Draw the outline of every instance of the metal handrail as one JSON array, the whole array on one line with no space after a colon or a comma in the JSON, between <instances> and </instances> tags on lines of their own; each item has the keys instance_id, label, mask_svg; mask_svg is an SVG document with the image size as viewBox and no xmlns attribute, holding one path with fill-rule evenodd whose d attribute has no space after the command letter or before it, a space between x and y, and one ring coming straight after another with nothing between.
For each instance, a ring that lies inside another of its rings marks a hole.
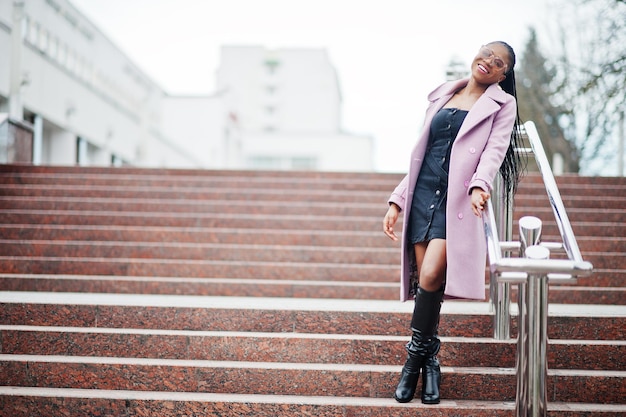
<instances>
[{"instance_id":1,"label":"metal handrail","mask_svg":"<svg viewBox=\"0 0 626 417\"><path fill-rule=\"evenodd\" d=\"M590 275L593 270L592 264L583 260L543 147L533 122L526 122L524 128L531 146L531 150L516 150L520 152L532 152L539 168L563 243L540 243L541 220L528 215L520 219L520 242L500 241L496 217L491 199L487 201L487 206L482 218L485 231L491 279L490 284L491 303L494 310L494 338L500 339L509 338L510 315L509 284L518 283L518 330L516 411L517 417L547 417L547 336L548 280L574 280L578 277ZM507 228L501 235L510 238L512 234L512 207L510 198L504 198L505 203L499 208L500 224ZM550 251L561 249L566 252L568 259L549 259ZM509 257L514 249L518 249L519 258Z\"/></svg>"},{"instance_id":2,"label":"metal handrail","mask_svg":"<svg viewBox=\"0 0 626 417\"><path fill-rule=\"evenodd\" d=\"M584 262L577 243L568 217L563 203L553 174L543 147L534 123L530 121L523 124L528 137L547 191L559 230L563 241L563 245L569 259L579 262Z\"/></svg>"},{"instance_id":3,"label":"metal handrail","mask_svg":"<svg viewBox=\"0 0 626 417\"><path fill-rule=\"evenodd\" d=\"M559 278L587 276L592 273L593 267L591 263L583 260L553 174L534 123L529 121L524 124L524 129L530 142L531 150L521 150L533 153L540 171L563 243L543 243L542 245L552 249L562 247L566 252L568 259L531 260L526 258L506 258L501 255L503 251L519 247L517 242L501 242L498 237L497 224L491 199L487 203L487 208L483 216L483 221L487 242L490 271L506 279L512 273L518 273L523 274L544 272L548 274L560 274Z\"/></svg>"}]
</instances>

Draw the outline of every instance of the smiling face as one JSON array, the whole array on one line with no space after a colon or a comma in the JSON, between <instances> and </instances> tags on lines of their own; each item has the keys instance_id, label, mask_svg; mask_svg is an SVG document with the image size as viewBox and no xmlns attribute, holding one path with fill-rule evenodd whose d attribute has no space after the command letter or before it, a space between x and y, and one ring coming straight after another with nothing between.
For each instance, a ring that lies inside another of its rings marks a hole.
<instances>
[{"instance_id":1,"label":"smiling face","mask_svg":"<svg viewBox=\"0 0 626 417\"><path fill-rule=\"evenodd\" d=\"M504 45L496 42L481 47L478 53L473 60L471 70L472 75L478 83L486 85L501 82L506 77L505 74L511 66L511 58L507 49Z\"/></svg>"}]
</instances>

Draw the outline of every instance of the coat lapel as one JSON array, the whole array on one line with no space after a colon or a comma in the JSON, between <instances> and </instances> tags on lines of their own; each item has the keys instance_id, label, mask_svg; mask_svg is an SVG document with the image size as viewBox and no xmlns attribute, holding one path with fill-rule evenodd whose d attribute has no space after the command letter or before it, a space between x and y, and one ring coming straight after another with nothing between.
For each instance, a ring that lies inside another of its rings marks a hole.
<instances>
[{"instance_id":1,"label":"coat lapel","mask_svg":"<svg viewBox=\"0 0 626 417\"><path fill-rule=\"evenodd\" d=\"M466 79L446 83L434 90L429 94L428 99L431 103L431 105L425 117L424 126L430 126L432 120L434 116L452 97L455 93L457 91L466 85L469 80ZM430 130L425 128L422 133L422 134L428 137Z\"/></svg>"},{"instance_id":2,"label":"coat lapel","mask_svg":"<svg viewBox=\"0 0 626 417\"><path fill-rule=\"evenodd\" d=\"M498 84L492 84L478 100L472 107L462 125L457 135L457 140L461 138L484 120L500 110L501 106L500 103L507 101L507 94L500 88Z\"/></svg>"}]
</instances>

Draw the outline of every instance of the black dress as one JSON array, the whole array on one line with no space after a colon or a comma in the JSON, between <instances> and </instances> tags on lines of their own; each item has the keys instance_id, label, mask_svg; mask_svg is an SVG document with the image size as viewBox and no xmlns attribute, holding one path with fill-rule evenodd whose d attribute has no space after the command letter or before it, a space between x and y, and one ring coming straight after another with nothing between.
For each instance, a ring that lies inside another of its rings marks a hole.
<instances>
[{"instance_id":1,"label":"black dress","mask_svg":"<svg viewBox=\"0 0 626 417\"><path fill-rule=\"evenodd\" d=\"M413 196L408 227L408 238L411 243L426 242L436 238L446 239L446 209L449 161L452 145L466 116L469 111L453 108L441 108L433 118L430 128L429 139L424 159L416 184Z\"/></svg>"}]
</instances>

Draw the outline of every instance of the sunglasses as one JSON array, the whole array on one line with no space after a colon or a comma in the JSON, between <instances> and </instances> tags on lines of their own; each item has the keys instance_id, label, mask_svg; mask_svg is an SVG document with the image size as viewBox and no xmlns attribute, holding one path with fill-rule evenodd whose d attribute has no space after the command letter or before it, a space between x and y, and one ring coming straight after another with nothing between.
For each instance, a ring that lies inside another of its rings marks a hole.
<instances>
[{"instance_id":1,"label":"sunglasses","mask_svg":"<svg viewBox=\"0 0 626 417\"><path fill-rule=\"evenodd\" d=\"M500 57L495 55L493 51L489 48L484 45L480 48L479 52L479 56L484 59L491 59L491 61L496 68L501 69L505 68L506 64L504 60Z\"/></svg>"}]
</instances>

